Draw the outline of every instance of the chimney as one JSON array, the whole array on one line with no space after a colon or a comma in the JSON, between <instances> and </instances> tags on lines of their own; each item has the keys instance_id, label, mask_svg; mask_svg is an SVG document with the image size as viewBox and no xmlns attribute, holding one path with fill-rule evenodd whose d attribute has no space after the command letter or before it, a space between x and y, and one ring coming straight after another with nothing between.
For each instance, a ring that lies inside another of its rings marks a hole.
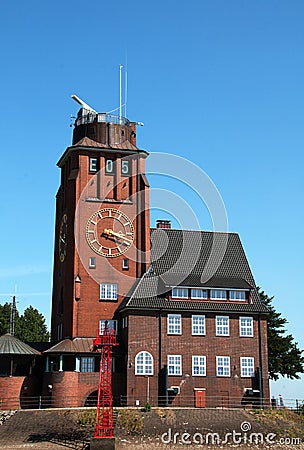
<instances>
[{"instance_id":1,"label":"chimney","mask_svg":"<svg viewBox=\"0 0 304 450\"><path fill-rule=\"evenodd\" d=\"M171 221L169 220L157 220L156 223L156 227L158 228L167 229L171 229Z\"/></svg>"}]
</instances>

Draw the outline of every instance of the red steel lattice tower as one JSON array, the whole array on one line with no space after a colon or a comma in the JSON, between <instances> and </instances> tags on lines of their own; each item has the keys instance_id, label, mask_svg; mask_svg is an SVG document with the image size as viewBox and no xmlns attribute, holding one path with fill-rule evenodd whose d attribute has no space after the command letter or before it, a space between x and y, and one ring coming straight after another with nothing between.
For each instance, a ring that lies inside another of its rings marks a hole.
<instances>
[{"instance_id":1,"label":"red steel lattice tower","mask_svg":"<svg viewBox=\"0 0 304 450\"><path fill-rule=\"evenodd\" d=\"M101 353L100 370L96 416L94 438L114 438L114 423L112 397L112 347L118 345L116 338L116 331L108 326L108 321L106 321L103 329L100 330L93 342L93 350Z\"/></svg>"}]
</instances>

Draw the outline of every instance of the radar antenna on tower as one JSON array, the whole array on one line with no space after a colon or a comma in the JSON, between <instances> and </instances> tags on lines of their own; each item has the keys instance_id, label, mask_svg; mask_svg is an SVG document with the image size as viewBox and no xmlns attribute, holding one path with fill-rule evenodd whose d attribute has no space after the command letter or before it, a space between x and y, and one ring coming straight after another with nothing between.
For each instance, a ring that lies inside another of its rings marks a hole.
<instances>
[{"instance_id":1,"label":"radar antenna on tower","mask_svg":"<svg viewBox=\"0 0 304 450\"><path fill-rule=\"evenodd\" d=\"M71 98L76 102L81 105L84 109L88 110L97 114L97 111L95 110L90 106L78 97L78 96L74 94L70 96L72 97Z\"/></svg>"}]
</instances>

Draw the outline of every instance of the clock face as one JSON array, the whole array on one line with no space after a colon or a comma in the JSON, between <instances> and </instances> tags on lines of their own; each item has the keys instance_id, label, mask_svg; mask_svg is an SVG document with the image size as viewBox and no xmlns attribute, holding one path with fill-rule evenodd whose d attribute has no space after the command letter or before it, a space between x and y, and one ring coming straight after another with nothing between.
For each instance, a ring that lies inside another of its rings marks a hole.
<instances>
[{"instance_id":1,"label":"clock face","mask_svg":"<svg viewBox=\"0 0 304 450\"><path fill-rule=\"evenodd\" d=\"M109 258L117 257L126 252L131 246L134 240L134 230L131 219L125 213L113 208L104 208L95 212L89 219L86 226L86 238L89 245L93 251L102 256Z\"/></svg>"},{"instance_id":2,"label":"clock face","mask_svg":"<svg viewBox=\"0 0 304 450\"><path fill-rule=\"evenodd\" d=\"M66 256L67 238L67 214L64 214L61 221L59 235L59 257L61 262L63 262L64 261Z\"/></svg>"}]
</instances>

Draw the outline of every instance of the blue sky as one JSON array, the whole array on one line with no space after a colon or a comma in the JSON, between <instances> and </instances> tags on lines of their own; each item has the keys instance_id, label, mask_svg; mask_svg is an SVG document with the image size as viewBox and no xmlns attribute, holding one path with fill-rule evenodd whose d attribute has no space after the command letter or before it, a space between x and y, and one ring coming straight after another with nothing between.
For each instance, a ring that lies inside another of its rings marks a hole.
<instances>
[{"instance_id":1,"label":"blue sky","mask_svg":"<svg viewBox=\"0 0 304 450\"><path fill-rule=\"evenodd\" d=\"M75 93L100 112L109 111L119 106L119 64L128 65L128 119L146 123L138 132L138 146L150 152L166 152L187 158L206 172L216 185L226 206L230 230L240 234L257 283L270 295L275 295L275 306L288 320L288 329L304 349L303 312L303 295L300 283L303 278L303 237L304 89L304 5L302 1L191 0L187 2L165 1L142 2L58 1L16 1L2 3L0 22L1 48L1 192L1 215L0 302L8 301L16 288L20 312L31 304L41 310L49 320L52 283L55 196L59 183L59 173L56 162L71 141L70 115L76 115L78 108L69 96ZM304 397L303 382L283 381L273 385L273 393L293 398ZM202 229L212 229L212 224L195 198L191 198L192 206L197 211ZM151 184L166 187L166 180L151 176Z\"/></svg>"}]
</instances>

